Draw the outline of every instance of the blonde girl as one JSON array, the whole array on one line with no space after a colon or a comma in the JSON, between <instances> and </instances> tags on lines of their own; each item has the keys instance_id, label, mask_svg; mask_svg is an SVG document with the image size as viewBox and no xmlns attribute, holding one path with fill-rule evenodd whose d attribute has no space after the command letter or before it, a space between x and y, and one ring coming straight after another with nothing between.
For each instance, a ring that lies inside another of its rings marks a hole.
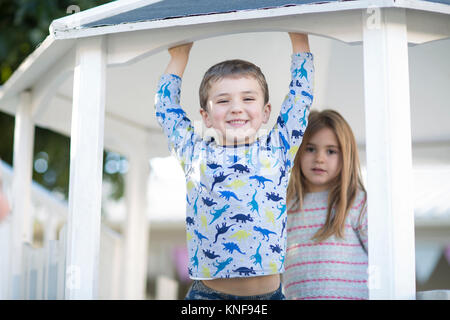
<instances>
[{"instance_id":1,"label":"blonde girl","mask_svg":"<svg viewBox=\"0 0 450 320\"><path fill-rule=\"evenodd\" d=\"M304 135L301 147L295 158L287 193L287 204L288 210L287 233L286 271L283 275L283 283L286 299L368 299L367 274L367 233L366 192L362 183L357 146L352 130L346 121L338 112L331 110L319 111L311 111L309 118L309 123Z\"/></svg>"}]
</instances>

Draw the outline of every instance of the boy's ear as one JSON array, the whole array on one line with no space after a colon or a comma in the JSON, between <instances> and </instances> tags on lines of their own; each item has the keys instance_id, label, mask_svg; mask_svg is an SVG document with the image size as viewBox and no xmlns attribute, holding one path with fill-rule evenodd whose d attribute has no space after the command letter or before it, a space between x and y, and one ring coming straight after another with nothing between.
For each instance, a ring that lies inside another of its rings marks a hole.
<instances>
[{"instance_id":1,"label":"boy's ear","mask_svg":"<svg viewBox=\"0 0 450 320\"><path fill-rule=\"evenodd\" d=\"M269 121L271 112L271 105L272 104L268 103L263 107L263 122L265 125Z\"/></svg>"},{"instance_id":2,"label":"boy's ear","mask_svg":"<svg viewBox=\"0 0 450 320\"><path fill-rule=\"evenodd\" d=\"M204 123L207 128L210 128L212 125L209 113L204 109L202 108L200 108L200 113L202 117Z\"/></svg>"}]
</instances>

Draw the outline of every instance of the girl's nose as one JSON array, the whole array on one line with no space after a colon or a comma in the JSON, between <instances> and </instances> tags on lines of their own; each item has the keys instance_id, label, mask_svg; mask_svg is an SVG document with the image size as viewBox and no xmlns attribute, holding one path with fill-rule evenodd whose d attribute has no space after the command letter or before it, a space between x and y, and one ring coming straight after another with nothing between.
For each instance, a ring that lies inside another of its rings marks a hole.
<instances>
[{"instance_id":1,"label":"girl's nose","mask_svg":"<svg viewBox=\"0 0 450 320\"><path fill-rule=\"evenodd\" d=\"M323 152L318 152L316 153L316 157L315 161L318 163L323 163L325 160L325 156Z\"/></svg>"}]
</instances>

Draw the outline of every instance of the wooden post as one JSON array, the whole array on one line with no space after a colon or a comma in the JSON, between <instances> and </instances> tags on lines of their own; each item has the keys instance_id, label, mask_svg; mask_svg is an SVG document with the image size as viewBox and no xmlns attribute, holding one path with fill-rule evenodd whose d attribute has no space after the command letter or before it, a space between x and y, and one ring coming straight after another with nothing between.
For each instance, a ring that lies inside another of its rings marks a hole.
<instances>
[{"instance_id":1,"label":"wooden post","mask_svg":"<svg viewBox=\"0 0 450 320\"><path fill-rule=\"evenodd\" d=\"M149 157L143 153L138 153L129 157L129 169L126 177L125 190L125 194L127 205L127 217L125 234L124 257L124 281L123 285L124 299L145 299L146 287L148 252L149 230L147 211L147 185L149 174Z\"/></svg>"},{"instance_id":2,"label":"wooden post","mask_svg":"<svg viewBox=\"0 0 450 320\"><path fill-rule=\"evenodd\" d=\"M30 92L26 91L21 93L15 120L13 163L13 167L14 173L12 185L12 204L11 233L10 268L9 297L12 299L22 299L24 291L24 284L21 280L22 263L23 253L22 255L23 243L31 242L32 238L32 225L30 220L31 202L31 190L33 159L34 135L34 127L31 110L31 97Z\"/></svg>"},{"instance_id":3,"label":"wooden post","mask_svg":"<svg viewBox=\"0 0 450 320\"><path fill-rule=\"evenodd\" d=\"M77 43L76 62L74 73L73 108L72 112L70 173L69 196L69 214L67 223L65 299L96 299L98 291L98 274L100 235L102 183L102 173L105 107L105 79L106 59L104 37L95 37L81 40Z\"/></svg>"},{"instance_id":4,"label":"wooden post","mask_svg":"<svg viewBox=\"0 0 450 320\"><path fill-rule=\"evenodd\" d=\"M365 99L365 107L368 197L369 253L369 299L415 299L415 263L414 240L414 220L412 194L412 165L408 53L407 33L405 9L389 9L371 8L363 12L363 36Z\"/></svg>"}]
</instances>

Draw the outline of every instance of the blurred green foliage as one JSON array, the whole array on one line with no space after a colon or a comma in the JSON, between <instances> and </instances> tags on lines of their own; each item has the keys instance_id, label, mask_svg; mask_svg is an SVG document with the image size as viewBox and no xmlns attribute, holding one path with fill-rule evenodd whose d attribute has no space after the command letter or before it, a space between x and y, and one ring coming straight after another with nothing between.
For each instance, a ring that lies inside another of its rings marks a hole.
<instances>
[{"instance_id":1,"label":"blurred green foliage","mask_svg":"<svg viewBox=\"0 0 450 320\"><path fill-rule=\"evenodd\" d=\"M79 0L75 1L63 0L0 0L0 84L3 85L29 54L31 54L48 35L51 22L55 19L68 15L67 10L71 5L77 5L81 11L110 2L110 0L95 1L91 0ZM41 184L49 190L58 191L68 198L70 151L70 138L46 129L36 127L35 134L33 179ZM127 162L123 157L114 153L104 152L104 179L112 182L113 190L110 198L119 199L123 194L124 181L121 168L111 170L115 163ZM0 111L0 158L6 162L12 165L13 156L14 117ZM107 165L108 160L112 161Z\"/></svg>"}]
</instances>

